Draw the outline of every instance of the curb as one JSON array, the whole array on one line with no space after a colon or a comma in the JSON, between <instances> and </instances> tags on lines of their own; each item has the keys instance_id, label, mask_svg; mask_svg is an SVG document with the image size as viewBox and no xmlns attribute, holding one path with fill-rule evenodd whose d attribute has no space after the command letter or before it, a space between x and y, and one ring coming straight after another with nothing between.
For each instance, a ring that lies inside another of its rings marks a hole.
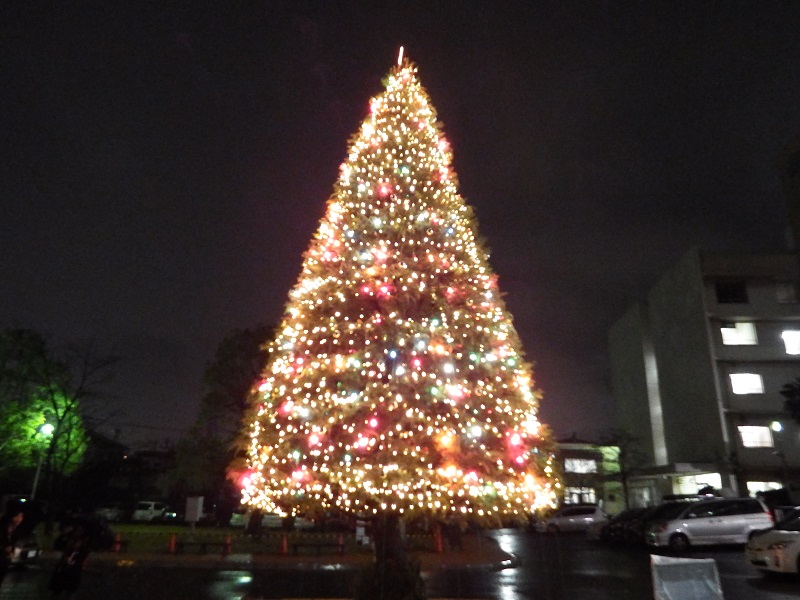
<instances>
[{"instance_id":1,"label":"curb","mask_svg":"<svg viewBox=\"0 0 800 600\"><path fill-rule=\"evenodd\" d=\"M108 568L224 569L231 570L260 569L298 571L343 571L360 569L371 562L371 554L348 555L343 561L334 555L319 557L304 557L280 556L245 553L236 553L223 557L218 554L200 554L134 553L97 552L89 554L87 569ZM425 554L416 557L421 561L421 571L427 573L439 571L472 570L498 571L520 566L521 562L517 555L502 550L496 540L489 536L479 536L493 547L491 551L473 545L471 551L463 553ZM55 551L45 551L38 561L42 566L53 566L60 555Z\"/></svg>"},{"instance_id":2,"label":"curb","mask_svg":"<svg viewBox=\"0 0 800 600\"><path fill-rule=\"evenodd\" d=\"M127 556L89 555L87 568L91 571L94 567L113 568L134 568L138 567L176 569L184 568L241 570L250 569L258 569L304 571L338 571L357 570L368 564L367 560L348 562L313 562L305 561L285 562L272 560L256 559L248 555L235 555L226 559L202 557L185 559L168 556L160 557L131 555ZM496 571L518 567L520 563L519 558L513 555L508 559L498 562L447 564L422 566L422 572L457 570L489 570ZM53 565L56 561L52 559L43 559L40 564Z\"/></svg>"}]
</instances>

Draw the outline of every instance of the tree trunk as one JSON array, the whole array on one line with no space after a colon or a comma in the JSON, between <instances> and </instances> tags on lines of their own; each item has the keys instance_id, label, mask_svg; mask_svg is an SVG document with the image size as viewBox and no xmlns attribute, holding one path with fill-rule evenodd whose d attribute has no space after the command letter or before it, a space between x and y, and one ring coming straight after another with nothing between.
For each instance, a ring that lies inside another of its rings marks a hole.
<instances>
[{"instance_id":1,"label":"tree trunk","mask_svg":"<svg viewBox=\"0 0 800 600\"><path fill-rule=\"evenodd\" d=\"M400 530L400 517L395 513L382 513L375 517L373 524L373 530L375 557L376 562L389 561L403 562L407 560L407 554L404 541L402 538Z\"/></svg>"},{"instance_id":2,"label":"tree trunk","mask_svg":"<svg viewBox=\"0 0 800 600\"><path fill-rule=\"evenodd\" d=\"M356 590L355 600L427 600L424 581L421 579L419 561L409 558L401 532L399 514L388 512L377 515L373 522L373 535L375 554L375 561L362 572Z\"/></svg>"}]
</instances>

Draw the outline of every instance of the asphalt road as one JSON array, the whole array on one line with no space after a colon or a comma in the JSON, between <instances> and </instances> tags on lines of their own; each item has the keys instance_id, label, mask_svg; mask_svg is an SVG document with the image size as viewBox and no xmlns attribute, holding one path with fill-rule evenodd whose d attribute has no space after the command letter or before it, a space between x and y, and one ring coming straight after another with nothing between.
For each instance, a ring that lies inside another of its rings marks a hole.
<instances>
[{"instance_id":1,"label":"asphalt road","mask_svg":"<svg viewBox=\"0 0 800 600\"><path fill-rule=\"evenodd\" d=\"M503 530L493 533L503 548L519 556L520 566L499 571L458 569L442 570L425 574L430 598L513 600L653 600L650 567L650 555L646 548L610 548L602 544L589 542L579 535L562 535L554 536ZM356 573L349 569L330 569L310 571L264 569L236 569L226 570L206 568L116 566L92 564L90 560L79 595L79 600L205 600L350 598ZM800 598L800 579L794 577L766 578L745 563L742 548L734 547L691 551L687 556L694 558L713 558L716 562L726 600L784 600ZM0 599L29 600L43 598L48 570L32 568L24 573L10 574L0 593Z\"/></svg>"}]
</instances>

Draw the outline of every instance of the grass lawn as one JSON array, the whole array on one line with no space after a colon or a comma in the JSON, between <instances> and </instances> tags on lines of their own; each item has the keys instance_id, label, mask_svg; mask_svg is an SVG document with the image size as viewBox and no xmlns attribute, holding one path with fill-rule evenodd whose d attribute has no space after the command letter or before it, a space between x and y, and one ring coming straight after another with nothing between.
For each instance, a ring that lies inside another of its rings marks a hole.
<instances>
[{"instance_id":1,"label":"grass lawn","mask_svg":"<svg viewBox=\"0 0 800 600\"><path fill-rule=\"evenodd\" d=\"M283 538L285 534L287 547L293 543L305 540L338 541L340 533L320 533L300 531L283 532L279 531L269 531L256 538L245 534L243 528L221 527L197 527L193 529L187 525L175 524L124 524L113 524L112 530L128 543L127 553L168 553L171 539L174 535L175 542L205 542L220 543L230 538L232 553L264 554L280 554L283 547ZM347 552L361 551L352 534L341 534ZM209 554L219 552L220 548L209 548Z\"/></svg>"},{"instance_id":2,"label":"grass lawn","mask_svg":"<svg viewBox=\"0 0 800 600\"><path fill-rule=\"evenodd\" d=\"M342 541L345 545L345 554L371 554L371 549L358 544L353 533L298 531L285 532L278 530L267 530L258 538L245 534L242 527L197 527L193 529L186 524L148 523L115 523L110 525L113 534L126 544L125 554L169 554L171 541L177 546L178 542L206 542L222 544L229 536L232 554L281 555L284 548L291 549L293 543L318 541L333 542ZM411 549L422 551L430 551L433 547L433 540L431 535L413 535L408 537ZM46 550L53 549L54 534L49 536L42 531L38 535L41 546ZM208 554L217 554L221 552L221 546L208 547ZM198 553L197 547L185 551L189 553Z\"/></svg>"}]
</instances>

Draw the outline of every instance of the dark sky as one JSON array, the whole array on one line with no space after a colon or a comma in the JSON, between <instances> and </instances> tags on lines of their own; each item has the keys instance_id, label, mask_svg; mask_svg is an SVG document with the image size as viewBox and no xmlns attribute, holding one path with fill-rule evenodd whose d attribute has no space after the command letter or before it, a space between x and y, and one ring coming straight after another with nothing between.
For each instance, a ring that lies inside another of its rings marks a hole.
<instances>
[{"instance_id":1,"label":"dark sky","mask_svg":"<svg viewBox=\"0 0 800 600\"><path fill-rule=\"evenodd\" d=\"M786 211L774 162L782 146L800 131L800 4L785 2L669 2L500 2L33 2L4 2L0 19L0 327L30 327L50 335L56 343L89 339L122 356L112 388L119 413L112 421L131 442L176 436L194 419L204 367L225 334L235 328L277 322L354 134L402 45L417 65L453 148L462 194L475 211L496 272L544 396L540 416L560 435L592 435L612 425L606 338L609 326L682 254L695 245L709 251L774 251L782 248Z\"/></svg>"}]
</instances>

